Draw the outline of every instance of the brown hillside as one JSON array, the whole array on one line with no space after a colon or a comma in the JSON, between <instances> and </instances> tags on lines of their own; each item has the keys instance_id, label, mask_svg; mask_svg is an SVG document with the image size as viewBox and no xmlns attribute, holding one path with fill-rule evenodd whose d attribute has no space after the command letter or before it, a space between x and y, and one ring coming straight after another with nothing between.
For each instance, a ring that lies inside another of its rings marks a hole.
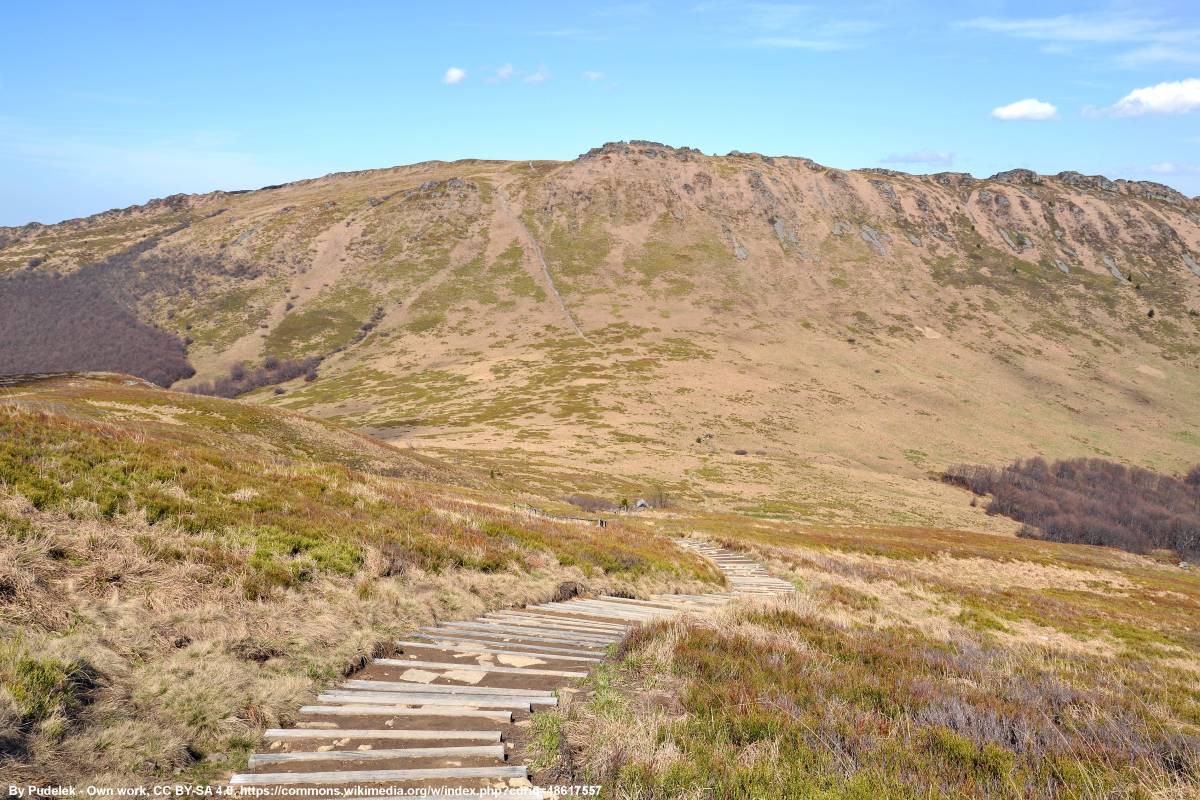
<instances>
[{"instance_id":1,"label":"brown hillside","mask_svg":"<svg viewBox=\"0 0 1200 800\"><path fill-rule=\"evenodd\" d=\"M608 144L570 162L438 162L327 177L251 192L179 197L55 225L0 231L0 270L74 273L87 266L145 320L188 338L195 383L221 378L238 362L322 357L318 380L257 391L251 398L339 421L361 430L552 487L570 486L612 497L662 484L671 492L760 514L831 520L854 515L899 523L958 519L961 496L923 480L926 472L959 461L989 463L1032 455L1109 457L1173 473L1196 460L1200 306L1200 203L1157 184L1015 170L981 181L959 173L916 176L881 170L840 171L802 159L734 153L721 157L644 142Z\"/></svg>"}]
</instances>

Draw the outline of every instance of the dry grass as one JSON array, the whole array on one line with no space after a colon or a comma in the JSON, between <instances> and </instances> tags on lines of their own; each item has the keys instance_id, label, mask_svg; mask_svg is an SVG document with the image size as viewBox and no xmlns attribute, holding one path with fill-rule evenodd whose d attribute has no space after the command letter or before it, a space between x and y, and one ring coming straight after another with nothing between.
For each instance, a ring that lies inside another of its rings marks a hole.
<instances>
[{"instance_id":1,"label":"dry grass","mask_svg":"<svg viewBox=\"0 0 1200 800\"><path fill-rule=\"evenodd\" d=\"M322 436L296 438L306 427L271 412L226 401L173 395L171 415L137 413L166 399L157 391L121 387L117 410L103 422L90 400L112 401L110 384L100 383L93 396L77 381L63 389L14 390L18 401L0 406L0 721L0 771L14 779L56 783L132 784L174 777L208 782L237 767L264 726L284 724L317 689L390 648L387 642L432 619L475 616L490 609L549 599L564 581L636 594L657 589L703 589L716 573L654 534L631 527L593 528L549 522L513 511L510 499L363 471L348 464L407 469L404 458L376 445L355 451L354 437L320 425Z\"/></svg>"},{"instance_id":2,"label":"dry grass","mask_svg":"<svg viewBox=\"0 0 1200 800\"><path fill-rule=\"evenodd\" d=\"M849 529L828 540L837 547L815 547L821 531L765 529L748 525L726 533L803 588L793 601L743 602L714 616L658 625L629 637L621 661L603 677L591 699L558 710L557 739L539 742L547 775L607 784L613 797L693 798L698 787L712 787L708 797L1192 798L1200 788L1200 697L1195 680L1200 651L1193 624L1200 609L1200 579L1171 566L1098 548L1043 544L985 535L907 529L902 547L894 530ZM931 544L954 541L955 552L939 552Z\"/></svg>"}]
</instances>

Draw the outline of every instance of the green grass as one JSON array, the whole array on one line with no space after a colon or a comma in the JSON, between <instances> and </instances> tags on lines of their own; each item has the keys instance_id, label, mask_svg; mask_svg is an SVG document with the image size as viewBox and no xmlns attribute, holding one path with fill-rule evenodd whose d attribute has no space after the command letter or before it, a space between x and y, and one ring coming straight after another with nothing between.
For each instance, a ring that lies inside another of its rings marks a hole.
<instances>
[{"instance_id":1,"label":"green grass","mask_svg":"<svg viewBox=\"0 0 1200 800\"><path fill-rule=\"evenodd\" d=\"M302 309L289 313L270 331L265 344L265 352L283 358L292 358L308 355L323 355L352 341L378 305L378 298L365 286L345 285L326 291Z\"/></svg>"},{"instance_id":2,"label":"green grass","mask_svg":"<svg viewBox=\"0 0 1200 800\"><path fill-rule=\"evenodd\" d=\"M504 513L471 512L472 525L438 513L421 491L400 482L381 482L347 464L329 460L320 447L309 453L294 447L289 458L250 446L249 434L286 437L286 430L274 431L278 413L233 402L173 395L169 402L205 412L184 419L203 421L196 431L165 426L157 431L143 422L132 428L0 405L0 485L30 501L36 509L105 520L135 513L154 527L173 532L171 547L144 547L163 558L217 565L250 596L265 596L281 588L296 587L321 574L351 576L358 570L369 550L433 573L459 568L492 572L507 569L534 570L535 554L546 553L591 573L635 576L659 570L692 570L639 535L627 540L572 526L565 528ZM225 433L232 431L240 446L229 451L219 445L226 440L202 433L219 422ZM7 516L0 520L9 536L28 536L28 524ZM138 394L165 399L163 393L121 388L125 401Z\"/></svg>"}]
</instances>

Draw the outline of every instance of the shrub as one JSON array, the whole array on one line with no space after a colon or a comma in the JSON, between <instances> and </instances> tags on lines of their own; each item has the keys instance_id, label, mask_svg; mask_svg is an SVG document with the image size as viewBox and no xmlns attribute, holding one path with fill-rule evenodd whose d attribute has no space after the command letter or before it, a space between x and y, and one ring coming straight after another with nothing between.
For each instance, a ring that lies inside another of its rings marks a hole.
<instances>
[{"instance_id":1,"label":"shrub","mask_svg":"<svg viewBox=\"0 0 1200 800\"><path fill-rule=\"evenodd\" d=\"M136 375L163 387L195 373L188 361L184 343L171 333L140 321L134 313L110 296L99 282L92 280L86 271L64 277L33 274L21 274L0 281L0 375L49 372L106 371Z\"/></svg>"},{"instance_id":2,"label":"shrub","mask_svg":"<svg viewBox=\"0 0 1200 800\"><path fill-rule=\"evenodd\" d=\"M1200 466L1195 467L1182 479L1099 459L1077 459L1050 463L1035 457L1000 469L974 465L955 465L942 476L945 481L968 489L979 495L993 495L986 512L1007 516L1024 523L1018 535L1062 542L1102 545L1142 553L1155 549L1171 550L1182 556L1200 556Z\"/></svg>"},{"instance_id":3,"label":"shrub","mask_svg":"<svg viewBox=\"0 0 1200 800\"><path fill-rule=\"evenodd\" d=\"M259 368L251 370L242 362L235 364L227 377L190 387L188 391L198 394L229 398L233 398L262 387L274 385L304 375L306 380L311 380L307 375L315 373L315 366L321 362L317 357L295 360L280 361L273 357L268 357ZM283 393L280 389L275 393Z\"/></svg>"}]
</instances>

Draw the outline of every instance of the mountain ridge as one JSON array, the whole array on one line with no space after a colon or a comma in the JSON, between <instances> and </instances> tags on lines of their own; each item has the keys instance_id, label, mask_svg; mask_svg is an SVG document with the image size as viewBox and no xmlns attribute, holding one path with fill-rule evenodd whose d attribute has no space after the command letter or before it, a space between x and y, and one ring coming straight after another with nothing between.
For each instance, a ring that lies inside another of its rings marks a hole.
<instances>
[{"instance_id":1,"label":"mountain ridge","mask_svg":"<svg viewBox=\"0 0 1200 800\"><path fill-rule=\"evenodd\" d=\"M603 145L571 161L439 161L309 179L270 189L172 199L75 224L32 228L0 245L0 294L15 276L61 274L183 342L197 375L177 387L203 385L272 360L320 359L312 379L294 378L250 392L244 398L329 418L370 434L539 484L614 495L658 485L694 499L735 505L750 502L813 518L836 519L867 484L881 520L895 522L948 513L942 491L922 483L927 472L963 459L990 463L1029 455L1112 456L1166 472L1191 465L1196 412L1185 400L1200 389L1200 217L1195 203L1156 184L1012 169L985 180L954 172L919 177L880 168L843 172L805 159L734 153L725 157L640 141Z\"/></svg>"},{"instance_id":2,"label":"mountain ridge","mask_svg":"<svg viewBox=\"0 0 1200 800\"><path fill-rule=\"evenodd\" d=\"M1161 182L1117 178L1111 179L1103 175L1088 175L1071 170L1043 174L1027 168L1015 167L982 178L966 172L944 171L926 173L910 172L883 167L859 167L843 169L820 164L804 156L780 155L767 155L752 151L732 150L724 156L793 160L810 164L814 169L853 172L871 172L891 176L925 177L939 182L951 180L964 183L996 181L1017 184L1038 185L1047 177L1114 192L1123 186L1147 199L1157 199L1174 204L1200 204L1200 195L1191 197ZM112 208L79 217L68 218L51 223L32 221L20 225L0 226L0 234L78 223L102 217L127 215L197 199L201 200L288 188L331 179L427 167L442 167L456 165L519 163L525 159L491 159L465 158L451 161L436 159L384 167L338 171L314 177L254 188L215 190L207 192L177 193L126 206ZM675 146L649 140L619 140L594 147L571 160L535 159L560 164L614 152L618 148L646 147L705 155L701 150L687 146ZM720 157L715 153L708 157Z\"/></svg>"}]
</instances>

